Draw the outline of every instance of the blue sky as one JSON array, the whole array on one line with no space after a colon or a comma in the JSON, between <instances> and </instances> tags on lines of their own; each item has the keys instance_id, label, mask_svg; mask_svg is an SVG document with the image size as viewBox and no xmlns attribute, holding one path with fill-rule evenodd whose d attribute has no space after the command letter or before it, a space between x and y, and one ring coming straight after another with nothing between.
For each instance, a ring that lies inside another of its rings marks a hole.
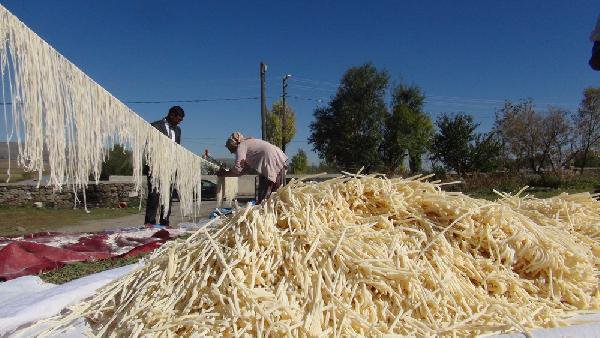
<instances>
[{"instance_id":1,"label":"blue sky","mask_svg":"<svg viewBox=\"0 0 600 338\"><path fill-rule=\"evenodd\" d=\"M370 61L378 67L389 71L394 81L403 80L420 86L427 95L426 110L435 118L440 112L466 112L474 115L483 132L490 127L496 110L504 100L531 97L543 109L549 104L575 110L584 87L600 85L600 73L591 71L587 64L591 48L588 36L600 11L600 1L329 1L128 1L122 0L82 1L2 0L2 4L60 52L122 101L153 101L193 99L247 98L260 96L258 65L262 59L267 65L268 105L281 96L281 77L286 74L293 74L289 84L289 104L296 110L298 133L287 150L290 157L300 148L311 150L306 141L314 108L331 97L341 76L347 68ZM186 118L182 125L184 146L199 154L206 148L218 156L228 156L223 144L229 133L238 129L246 134L260 136L260 101L252 98L234 101L215 101L179 104L186 110ZM171 104L131 104L131 107L149 122L162 117ZM316 162L317 156L311 152L310 160Z\"/></svg>"}]
</instances>

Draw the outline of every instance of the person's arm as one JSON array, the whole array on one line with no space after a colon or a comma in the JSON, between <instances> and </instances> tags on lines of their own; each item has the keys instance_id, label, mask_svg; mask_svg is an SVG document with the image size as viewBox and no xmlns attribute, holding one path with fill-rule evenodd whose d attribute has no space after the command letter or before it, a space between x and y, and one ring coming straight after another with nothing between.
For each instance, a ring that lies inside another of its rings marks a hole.
<instances>
[{"instance_id":1,"label":"person's arm","mask_svg":"<svg viewBox=\"0 0 600 338\"><path fill-rule=\"evenodd\" d=\"M178 126L176 126L174 131L175 133L175 140L177 144L181 144L181 128Z\"/></svg>"},{"instance_id":2,"label":"person's arm","mask_svg":"<svg viewBox=\"0 0 600 338\"><path fill-rule=\"evenodd\" d=\"M232 175L236 175L237 176L242 175L243 172L245 168L245 164L247 152L247 148L245 143L243 142L238 145L236 152L236 159L234 165L229 171Z\"/></svg>"},{"instance_id":3,"label":"person's arm","mask_svg":"<svg viewBox=\"0 0 600 338\"><path fill-rule=\"evenodd\" d=\"M600 42L600 15L599 15L597 20L596 25L593 31L591 32L590 37L590 41L593 42Z\"/></svg>"},{"instance_id":4,"label":"person's arm","mask_svg":"<svg viewBox=\"0 0 600 338\"><path fill-rule=\"evenodd\" d=\"M236 159L233 167L228 170L224 168L220 168L216 175L224 177L232 177L241 176L245 171L245 165L247 149L243 143L239 144L236 153Z\"/></svg>"}]
</instances>

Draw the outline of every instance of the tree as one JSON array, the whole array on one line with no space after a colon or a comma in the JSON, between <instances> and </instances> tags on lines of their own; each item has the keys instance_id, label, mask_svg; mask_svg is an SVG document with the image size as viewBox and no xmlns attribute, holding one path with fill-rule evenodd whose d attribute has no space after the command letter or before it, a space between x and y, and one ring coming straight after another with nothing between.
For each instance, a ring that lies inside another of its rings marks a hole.
<instances>
[{"instance_id":1,"label":"tree","mask_svg":"<svg viewBox=\"0 0 600 338\"><path fill-rule=\"evenodd\" d=\"M534 172L539 173L549 165L553 171L557 171L564 167L573 158L573 151L568 147L572 144L571 125L567 117L567 112L561 108L549 107L548 113L535 111L532 100L524 100L516 104L506 101L503 107L498 112L496 117L495 128L506 145L511 157L519 163L525 164Z\"/></svg>"},{"instance_id":2,"label":"tree","mask_svg":"<svg viewBox=\"0 0 600 338\"><path fill-rule=\"evenodd\" d=\"M282 101L278 101L273 104L271 111L267 113L267 129L266 131L267 141L281 148L285 153L285 147L292 140L296 133L295 120L295 112L286 102L285 126L283 142L282 141L282 129L283 107Z\"/></svg>"},{"instance_id":3,"label":"tree","mask_svg":"<svg viewBox=\"0 0 600 338\"><path fill-rule=\"evenodd\" d=\"M498 131L511 154L519 162L526 163L529 168L536 173L540 171L543 166L544 159L541 153L543 130L542 132L543 117L534 110L532 101L528 99L515 104L510 101L505 101L504 106L497 112L495 125L495 129Z\"/></svg>"},{"instance_id":4,"label":"tree","mask_svg":"<svg viewBox=\"0 0 600 338\"><path fill-rule=\"evenodd\" d=\"M554 107L549 107L549 111L544 115L542 123L543 132L542 135L542 151L551 167L552 171L557 172L569 164L572 160L575 154L573 145L574 141L572 135L572 127L567 115L567 111L563 109Z\"/></svg>"},{"instance_id":5,"label":"tree","mask_svg":"<svg viewBox=\"0 0 600 338\"><path fill-rule=\"evenodd\" d=\"M293 156L291 161L290 168L290 172L293 174L302 174L307 172L308 166L308 159L306 153L301 149L299 149L297 154Z\"/></svg>"},{"instance_id":6,"label":"tree","mask_svg":"<svg viewBox=\"0 0 600 338\"><path fill-rule=\"evenodd\" d=\"M131 157L132 157L131 152L125 150L123 145L119 144L115 144L113 148L108 151L105 161L102 163L102 167L100 176L100 180L108 180L110 175L133 175L133 169Z\"/></svg>"},{"instance_id":7,"label":"tree","mask_svg":"<svg viewBox=\"0 0 600 338\"><path fill-rule=\"evenodd\" d=\"M430 117L424 113L417 114L412 122L413 128L411 135L411 139L408 147L409 161L409 166L412 173L421 171L422 167L422 157L430 146L433 134L433 124Z\"/></svg>"},{"instance_id":8,"label":"tree","mask_svg":"<svg viewBox=\"0 0 600 338\"><path fill-rule=\"evenodd\" d=\"M476 134L472 145L470 145L469 156L469 166L470 170L478 172L489 172L498 169L501 163L501 155L504 147L501 141L494 132L491 132L486 134Z\"/></svg>"},{"instance_id":9,"label":"tree","mask_svg":"<svg viewBox=\"0 0 600 338\"><path fill-rule=\"evenodd\" d=\"M590 152L586 160L587 164L583 165L583 154L577 152L574 157L574 163L575 167L579 167L580 168L583 166L596 167L600 167L600 153L596 152Z\"/></svg>"},{"instance_id":10,"label":"tree","mask_svg":"<svg viewBox=\"0 0 600 338\"><path fill-rule=\"evenodd\" d=\"M425 98L419 87L400 84L394 88L392 96L392 111L386 120L386 124L382 146L382 158L388 173L395 173L402 165L407 152L409 156L409 164L411 172L416 172L421 170L421 157L426 151L430 143L433 130L433 126L431 120L427 114L423 112L423 106Z\"/></svg>"},{"instance_id":11,"label":"tree","mask_svg":"<svg viewBox=\"0 0 600 338\"><path fill-rule=\"evenodd\" d=\"M580 161L581 174L584 170L591 152L596 149L600 148L600 87L591 87L585 89L583 93L583 97L578 111L575 117L574 122L577 132L576 137L577 145Z\"/></svg>"},{"instance_id":12,"label":"tree","mask_svg":"<svg viewBox=\"0 0 600 338\"><path fill-rule=\"evenodd\" d=\"M314 114L315 120L310 124L311 133L309 141L320 158L345 170L355 171L362 167L368 172L376 168L381 162L379 150L383 139L387 109L384 99L389 77L387 71L379 71L370 62L361 66L350 68L343 76L336 94L326 106L315 109Z\"/></svg>"},{"instance_id":13,"label":"tree","mask_svg":"<svg viewBox=\"0 0 600 338\"><path fill-rule=\"evenodd\" d=\"M328 173L330 174L335 173L339 173L339 171L335 165L329 164L324 161L320 161L318 165L308 165L306 173L309 174L315 174Z\"/></svg>"},{"instance_id":14,"label":"tree","mask_svg":"<svg viewBox=\"0 0 600 338\"><path fill-rule=\"evenodd\" d=\"M437 119L436 124L438 130L433 139L431 149L432 159L442 162L445 166L454 170L460 175L469 170L470 162L470 143L475 140L475 136L474 132L478 125L473 122L472 116L463 114L453 115L443 114Z\"/></svg>"},{"instance_id":15,"label":"tree","mask_svg":"<svg viewBox=\"0 0 600 338\"><path fill-rule=\"evenodd\" d=\"M468 171L485 172L496 170L499 166L503 145L494 132L484 134L474 133L478 125L473 122L472 116L463 114L453 115L444 114L437 119L436 124L438 130L434 137L431 148L432 159L442 162L446 167L454 170L460 175Z\"/></svg>"}]
</instances>

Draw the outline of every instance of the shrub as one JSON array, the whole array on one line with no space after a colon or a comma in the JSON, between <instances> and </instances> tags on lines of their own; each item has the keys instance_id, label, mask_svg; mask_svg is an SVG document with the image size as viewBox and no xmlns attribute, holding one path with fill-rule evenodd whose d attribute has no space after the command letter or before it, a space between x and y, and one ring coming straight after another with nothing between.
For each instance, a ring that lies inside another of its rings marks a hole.
<instances>
[{"instance_id":1,"label":"shrub","mask_svg":"<svg viewBox=\"0 0 600 338\"><path fill-rule=\"evenodd\" d=\"M563 181L560 176L544 174L542 175L537 175L531 178L527 185L534 187L541 187L546 188L557 189L563 186Z\"/></svg>"}]
</instances>

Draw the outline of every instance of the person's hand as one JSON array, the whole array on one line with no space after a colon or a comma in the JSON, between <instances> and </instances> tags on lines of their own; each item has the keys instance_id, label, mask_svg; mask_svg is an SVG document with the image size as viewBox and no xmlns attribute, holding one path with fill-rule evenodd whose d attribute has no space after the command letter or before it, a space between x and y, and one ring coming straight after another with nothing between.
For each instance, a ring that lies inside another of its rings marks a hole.
<instances>
[{"instance_id":1,"label":"person's hand","mask_svg":"<svg viewBox=\"0 0 600 338\"><path fill-rule=\"evenodd\" d=\"M222 176L226 176L227 172L227 170L223 167L222 167L217 171L216 175L222 177Z\"/></svg>"}]
</instances>

